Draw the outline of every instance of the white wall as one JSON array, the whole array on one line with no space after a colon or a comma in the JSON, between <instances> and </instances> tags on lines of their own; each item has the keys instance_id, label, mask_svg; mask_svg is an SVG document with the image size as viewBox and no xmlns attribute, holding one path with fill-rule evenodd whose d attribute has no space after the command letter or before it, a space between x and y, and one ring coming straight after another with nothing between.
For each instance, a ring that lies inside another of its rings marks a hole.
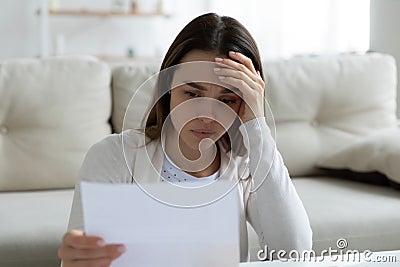
<instances>
[{"instance_id":1,"label":"white wall","mask_svg":"<svg viewBox=\"0 0 400 267\"><path fill-rule=\"evenodd\" d=\"M398 79L397 101L398 105L397 114L400 119L400 0L371 0L371 23L370 27L371 31L370 36L370 49L373 51L384 52L393 55L396 59L397 63Z\"/></svg>"},{"instance_id":2,"label":"white wall","mask_svg":"<svg viewBox=\"0 0 400 267\"><path fill-rule=\"evenodd\" d=\"M157 17L107 17L49 16L50 45L50 55L57 51L56 40L58 36L64 36L64 51L68 54L81 53L99 55L126 55L128 47L133 47L138 57L160 57L165 54L168 47L178 32L185 24L198 15L210 11L236 18L248 28L258 43L262 58L267 61L273 58L288 57L298 54L332 54L344 52L365 52L369 47L369 0L228 0L163 0L165 12L171 14L171 18ZM40 18L34 12L40 5L41 0L0 0L0 58L25 57L37 56L39 52L40 30ZM59 8L79 8L105 10L110 8L114 0L42 0L59 3ZM135 0L147 3L158 0Z\"/></svg>"},{"instance_id":3,"label":"white wall","mask_svg":"<svg viewBox=\"0 0 400 267\"><path fill-rule=\"evenodd\" d=\"M38 33L39 27L39 23L34 14L36 9L39 5L37 0L2 0L0 4L0 58L21 57L29 57L38 55L39 49L39 37Z\"/></svg>"},{"instance_id":4,"label":"white wall","mask_svg":"<svg viewBox=\"0 0 400 267\"><path fill-rule=\"evenodd\" d=\"M335 54L345 52L366 52L369 48L369 0L245 0L229 0L229 4L224 0L211 0L210 5L210 10L236 18L246 26L252 34L259 46L262 58L268 60L278 58L289 58L295 55L314 54Z\"/></svg>"}]
</instances>

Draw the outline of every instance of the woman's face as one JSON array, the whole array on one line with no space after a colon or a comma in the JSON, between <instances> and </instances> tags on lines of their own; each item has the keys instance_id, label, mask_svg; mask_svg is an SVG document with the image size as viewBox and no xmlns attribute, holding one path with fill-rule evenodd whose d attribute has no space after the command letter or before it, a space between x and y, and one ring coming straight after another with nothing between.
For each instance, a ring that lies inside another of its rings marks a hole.
<instances>
[{"instance_id":1,"label":"woman's face","mask_svg":"<svg viewBox=\"0 0 400 267\"><path fill-rule=\"evenodd\" d=\"M242 100L240 96L234 92L234 88L228 88L220 83L212 81L218 81L218 78L212 69L209 71L210 79L197 80L193 83L190 77L186 82L185 77L193 75L192 71L190 75L181 74L181 82L177 82L178 86L172 88L171 92L170 111L171 120L175 130L178 132L180 139L185 145L194 150L199 150L199 144L203 139L208 138L215 142L223 136L234 120L239 110ZM203 69L212 67L215 60L216 54L199 50L192 50L182 59L181 63L190 63L188 67L181 65L184 68L198 67ZM205 64L204 60L210 62Z\"/></svg>"}]
</instances>

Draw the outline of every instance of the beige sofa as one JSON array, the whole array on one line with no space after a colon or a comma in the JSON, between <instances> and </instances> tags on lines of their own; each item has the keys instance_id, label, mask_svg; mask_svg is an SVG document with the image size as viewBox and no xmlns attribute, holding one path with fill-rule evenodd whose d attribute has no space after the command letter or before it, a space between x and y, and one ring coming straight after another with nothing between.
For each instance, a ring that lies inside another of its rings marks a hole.
<instances>
[{"instance_id":1,"label":"beige sofa","mask_svg":"<svg viewBox=\"0 0 400 267\"><path fill-rule=\"evenodd\" d=\"M395 100L396 72L394 59L388 55L369 54L365 55L345 55L326 57L308 57L264 63L267 80L267 96L276 121L277 143L287 165L295 185L309 215L313 231L313 244L316 254L327 248L338 249L336 242L340 238L346 239L347 249L370 250L385 250L400 249L400 213L400 192L387 185L381 186L353 181L354 176L368 181L373 175L376 183L399 182L400 172L393 163L400 154L400 149L395 143L398 131ZM56 252L63 234L66 230L76 175L85 154L90 146L108 134L121 131L123 118L128 103L135 90L152 74L158 71L158 64L129 64L113 67L89 57L67 57L63 58L10 60L0 62L0 266L59 266ZM140 100L128 110L137 114L125 127L135 127L139 123L151 91L137 93ZM255 261L259 246L254 232L249 228L251 257ZM383 138L387 144L374 144ZM340 169L337 173L326 168ZM364 151L369 146L376 149Z\"/></svg>"}]
</instances>

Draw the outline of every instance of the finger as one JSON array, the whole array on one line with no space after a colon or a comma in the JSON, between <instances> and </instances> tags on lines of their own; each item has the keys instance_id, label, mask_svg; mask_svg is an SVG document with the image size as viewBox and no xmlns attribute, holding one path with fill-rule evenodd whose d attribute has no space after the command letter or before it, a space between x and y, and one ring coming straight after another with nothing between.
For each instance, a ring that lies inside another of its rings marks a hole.
<instances>
[{"instance_id":1,"label":"finger","mask_svg":"<svg viewBox=\"0 0 400 267\"><path fill-rule=\"evenodd\" d=\"M75 248L88 249L101 247L105 245L104 241L102 238L94 236L87 236L81 231L75 230L71 230L71 231L65 234L63 238L63 244Z\"/></svg>"},{"instance_id":2,"label":"finger","mask_svg":"<svg viewBox=\"0 0 400 267\"><path fill-rule=\"evenodd\" d=\"M77 249L69 247L65 247L59 251L59 257L65 260L83 260L103 258L109 258L114 259L118 257L124 253L126 249L124 245L119 245L113 244L111 245L107 245L101 248L93 249Z\"/></svg>"},{"instance_id":3,"label":"finger","mask_svg":"<svg viewBox=\"0 0 400 267\"><path fill-rule=\"evenodd\" d=\"M220 75L222 76L218 76L219 80L240 90L244 97L250 93L251 95L254 91L260 94L263 94L264 88L264 87L256 83L252 83L253 87L252 87L245 81L241 78L239 78L231 76L224 76Z\"/></svg>"},{"instance_id":4,"label":"finger","mask_svg":"<svg viewBox=\"0 0 400 267\"><path fill-rule=\"evenodd\" d=\"M228 77L226 76L237 78L235 79L240 79L247 83L251 88L256 89L256 84L249 76L242 72L234 69L226 68L214 68L214 72L218 75Z\"/></svg>"},{"instance_id":5,"label":"finger","mask_svg":"<svg viewBox=\"0 0 400 267\"><path fill-rule=\"evenodd\" d=\"M252 74L255 74L255 76L251 75L250 77L256 82L262 85L263 89L265 86L265 82L263 79L259 70L255 70L254 64L253 64L252 60L248 57L239 52L230 51L229 53L230 57L240 62L250 70Z\"/></svg>"},{"instance_id":6,"label":"finger","mask_svg":"<svg viewBox=\"0 0 400 267\"><path fill-rule=\"evenodd\" d=\"M251 72L255 74L257 73L254 67L253 63L249 57L247 57L241 53L240 52L230 51L229 54L230 57L235 60L238 61L247 67Z\"/></svg>"},{"instance_id":7,"label":"finger","mask_svg":"<svg viewBox=\"0 0 400 267\"><path fill-rule=\"evenodd\" d=\"M70 261L63 261L62 267L91 267L89 266L98 267L107 267L111 265L112 261L112 259L104 258L100 259L90 260Z\"/></svg>"},{"instance_id":8,"label":"finger","mask_svg":"<svg viewBox=\"0 0 400 267\"><path fill-rule=\"evenodd\" d=\"M232 68L241 71L250 77L253 81L261 84L264 83L260 76L258 76L256 72L253 73L248 67L243 64L233 60L225 58L224 59L220 58L216 58L216 64L219 66L226 68Z\"/></svg>"},{"instance_id":9,"label":"finger","mask_svg":"<svg viewBox=\"0 0 400 267\"><path fill-rule=\"evenodd\" d=\"M251 88L247 83L240 79L234 78L235 77L223 76L218 76L218 77L222 82L232 86L239 89L243 95L243 100L247 103L251 103L248 101L251 101L257 98L262 93L261 89L256 90Z\"/></svg>"}]
</instances>

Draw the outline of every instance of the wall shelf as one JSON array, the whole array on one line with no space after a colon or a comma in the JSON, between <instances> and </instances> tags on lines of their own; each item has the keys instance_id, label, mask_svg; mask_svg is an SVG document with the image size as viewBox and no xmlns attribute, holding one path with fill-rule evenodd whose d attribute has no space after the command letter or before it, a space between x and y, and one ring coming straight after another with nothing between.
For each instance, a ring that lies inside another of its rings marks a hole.
<instances>
[{"instance_id":1,"label":"wall shelf","mask_svg":"<svg viewBox=\"0 0 400 267\"><path fill-rule=\"evenodd\" d=\"M40 37L39 41L40 53L39 55L42 57L47 56L53 54L50 50L50 45L51 39L49 26L50 22L50 17L62 16L69 17L89 17L106 18L131 17L129 18L138 17L144 17L153 18L158 17L169 18L170 14L164 13L161 5L157 6L154 11L141 11L134 7L130 10L125 12L122 9L121 11L115 10L93 10L84 8L78 9L80 8L75 9L55 8L53 6L49 5L48 0L40 0L40 7L37 9L36 14L39 18L40 22Z\"/></svg>"},{"instance_id":2,"label":"wall shelf","mask_svg":"<svg viewBox=\"0 0 400 267\"><path fill-rule=\"evenodd\" d=\"M162 16L167 17L170 15L160 12L146 12L132 11L128 12L116 11L98 11L82 9L80 10L66 10L68 9L53 10L49 9L48 13L49 15L62 16L86 16L103 17L124 16Z\"/></svg>"}]
</instances>

